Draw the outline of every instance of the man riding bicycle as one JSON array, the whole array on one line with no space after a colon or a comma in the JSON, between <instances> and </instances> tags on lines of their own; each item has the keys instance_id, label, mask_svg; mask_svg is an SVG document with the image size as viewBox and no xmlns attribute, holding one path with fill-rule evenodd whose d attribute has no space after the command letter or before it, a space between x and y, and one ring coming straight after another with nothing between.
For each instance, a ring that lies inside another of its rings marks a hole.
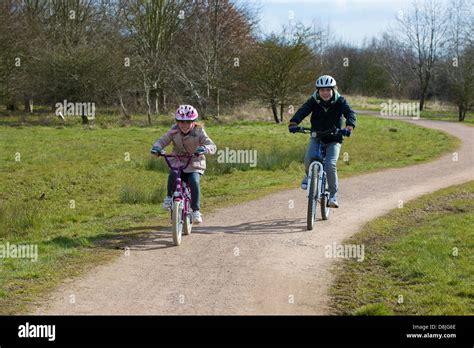
<instances>
[{"instance_id":1,"label":"man riding bicycle","mask_svg":"<svg viewBox=\"0 0 474 348\"><path fill-rule=\"evenodd\" d=\"M303 190L307 190L308 174L308 170L319 143L326 149L326 157L323 169L327 172L328 188L330 194L328 206L334 208L340 207L337 201L338 182L336 165L343 140L343 134L350 135L355 127L356 121L356 115L344 97L338 93L335 79L328 75L322 75L316 81L316 90L310 98L302 105L291 119L288 126L291 133L296 133L298 129L298 124L307 116L312 113L310 121L312 129L318 131L325 131L335 127L339 129L342 128L342 117L346 118L346 127L341 134L334 135L330 134L320 139L311 137L304 160L305 170L306 174L302 181L301 186Z\"/></svg>"}]
</instances>

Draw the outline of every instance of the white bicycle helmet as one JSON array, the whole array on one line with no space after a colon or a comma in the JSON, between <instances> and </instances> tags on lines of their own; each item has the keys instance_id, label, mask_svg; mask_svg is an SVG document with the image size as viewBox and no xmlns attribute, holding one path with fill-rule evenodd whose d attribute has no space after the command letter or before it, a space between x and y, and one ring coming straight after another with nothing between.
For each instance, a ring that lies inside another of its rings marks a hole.
<instances>
[{"instance_id":1,"label":"white bicycle helmet","mask_svg":"<svg viewBox=\"0 0 474 348\"><path fill-rule=\"evenodd\" d=\"M322 88L334 88L336 85L336 80L332 77L328 75L321 75L316 81L316 87L317 89Z\"/></svg>"},{"instance_id":2,"label":"white bicycle helmet","mask_svg":"<svg viewBox=\"0 0 474 348\"><path fill-rule=\"evenodd\" d=\"M189 105L180 105L176 111L175 116L176 120L181 121L193 121L197 119L198 117L198 113L196 109L193 106Z\"/></svg>"}]
</instances>

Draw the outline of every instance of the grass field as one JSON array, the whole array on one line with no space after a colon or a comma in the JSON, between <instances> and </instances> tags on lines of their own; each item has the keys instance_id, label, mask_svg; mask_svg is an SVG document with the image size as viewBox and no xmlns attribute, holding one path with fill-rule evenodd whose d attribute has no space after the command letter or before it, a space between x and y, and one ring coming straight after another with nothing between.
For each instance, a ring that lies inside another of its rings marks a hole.
<instances>
[{"instance_id":1,"label":"grass field","mask_svg":"<svg viewBox=\"0 0 474 348\"><path fill-rule=\"evenodd\" d=\"M466 184L452 187L426 195L407 204L401 209L397 209L367 224L364 229L346 243L365 245L366 254L364 262L349 260L343 262L337 269L337 279L332 289L333 305L338 314L370 315L474 315L474 242L472 226L474 225L474 180Z\"/></svg>"},{"instance_id":2,"label":"grass field","mask_svg":"<svg viewBox=\"0 0 474 348\"><path fill-rule=\"evenodd\" d=\"M35 244L39 249L39 260L35 263L22 259L0 259L0 314L23 313L33 301L64 279L78 274L91 265L109 260L122 251L116 249L126 246L129 239L138 237L139 232L133 230L134 226L154 225L167 226L167 214L160 208L167 176L162 161L150 159L149 150L152 143L168 129L163 122L154 127L127 127L83 129L78 123L65 127L25 126L11 127L1 126L0 153L0 243ZM202 209L204 214L216 208L256 198L281 189L298 187L303 173L302 160L308 140L307 136L287 133L287 126L261 122L239 122L221 125L210 123L206 131L220 148L257 150L258 160L255 169L243 164L236 166L226 163L217 163L216 157L208 157L208 170L202 181ZM342 148L338 169L341 178L386 168L406 166L434 159L458 146L457 140L443 133L396 121L360 116L353 138L347 139ZM349 157L349 161L343 161L345 151Z\"/></svg>"},{"instance_id":3,"label":"grass field","mask_svg":"<svg viewBox=\"0 0 474 348\"><path fill-rule=\"evenodd\" d=\"M454 122L458 122L458 112L455 105L444 103L437 101L433 101L427 100L424 109L420 114L421 118ZM392 104L396 102L399 103L418 103L417 100L386 98L369 97L354 95L348 95L347 98L354 109L360 110L381 111L382 107L381 106L382 103L389 103L389 99L391 99ZM470 126L474 126L474 112L467 112L464 123Z\"/></svg>"}]
</instances>

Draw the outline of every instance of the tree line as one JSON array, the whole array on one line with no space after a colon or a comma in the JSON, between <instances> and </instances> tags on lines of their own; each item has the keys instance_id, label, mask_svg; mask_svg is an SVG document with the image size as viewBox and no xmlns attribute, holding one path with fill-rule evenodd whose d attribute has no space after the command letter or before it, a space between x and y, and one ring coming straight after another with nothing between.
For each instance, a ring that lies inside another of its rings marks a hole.
<instances>
[{"instance_id":1,"label":"tree line","mask_svg":"<svg viewBox=\"0 0 474 348\"><path fill-rule=\"evenodd\" d=\"M435 98L456 104L461 121L473 105L473 28L472 3L465 0L456 0L445 6L435 0L414 2L409 10L397 14L390 29L357 46L333 39L337 34L319 24L308 27L290 21L280 32L263 35L258 28L258 12L241 3L227 0L2 0L0 8L0 101L9 111L23 108L31 113L36 105L53 105L64 100L86 102L117 108L125 120L131 122L133 112L146 112L150 123L160 114L169 112L178 104L186 102L195 105L204 117L219 117L223 111L251 100L261 101L271 108L276 122L282 122L292 104L299 102L302 94L311 94L316 76L325 73L335 77L342 92L388 98L406 98L419 99L421 111L427 100Z\"/></svg>"}]
</instances>

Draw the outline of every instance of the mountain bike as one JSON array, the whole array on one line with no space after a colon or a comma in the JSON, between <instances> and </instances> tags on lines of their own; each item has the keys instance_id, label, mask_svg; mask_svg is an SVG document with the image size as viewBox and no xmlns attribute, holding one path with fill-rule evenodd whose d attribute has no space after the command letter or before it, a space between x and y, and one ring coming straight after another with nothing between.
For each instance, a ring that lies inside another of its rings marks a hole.
<instances>
[{"instance_id":1,"label":"mountain bike","mask_svg":"<svg viewBox=\"0 0 474 348\"><path fill-rule=\"evenodd\" d=\"M326 147L321 144L321 142L318 142L317 150L312 157L308 172L308 177L307 196L308 200L307 219L307 229L312 231L316 218L317 204L320 203L321 214L322 220L327 220L329 217L331 209L328 204L329 202L329 194L326 173L324 169L324 164L326 156ZM298 127L296 132L308 134L309 133L311 137L320 139L330 135L344 134L341 130L335 127L332 129L324 131L315 131L310 128Z\"/></svg>"}]
</instances>

